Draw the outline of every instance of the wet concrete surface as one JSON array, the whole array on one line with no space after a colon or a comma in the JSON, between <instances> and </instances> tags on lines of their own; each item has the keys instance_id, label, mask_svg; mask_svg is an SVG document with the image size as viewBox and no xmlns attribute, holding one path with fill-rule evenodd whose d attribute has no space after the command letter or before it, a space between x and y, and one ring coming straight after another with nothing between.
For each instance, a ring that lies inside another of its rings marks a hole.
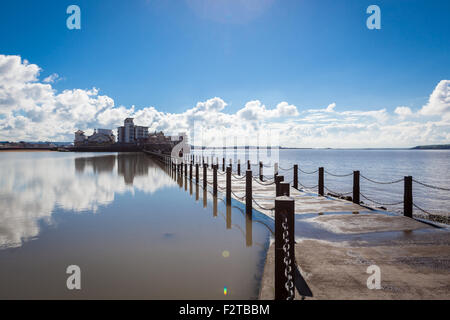
<instances>
[{"instance_id":1,"label":"wet concrete surface","mask_svg":"<svg viewBox=\"0 0 450 320\"><path fill-rule=\"evenodd\" d=\"M291 188L291 197L295 199L295 248L296 260L300 273L312 292L312 296L305 299L450 299L450 231L448 227L440 228L394 213L367 208L342 199L319 196L311 190L298 190ZM253 195L258 205L253 204L254 209L270 218L274 217L275 186L268 181L261 184L253 180ZM261 299L274 299L274 245L272 240L266 259L259 297ZM380 267L381 289L369 289L367 283L369 275L367 268L373 265ZM241 205L246 201L240 197L245 196L245 180L232 177L233 198ZM218 174L219 193L225 187L225 174ZM212 181L212 170L208 170L208 181ZM273 223L265 221L266 226L273 229ZM305 298L296 292L296 299ZM203 180L200 169L200 182Z\"/></svg>"}]
</instances>

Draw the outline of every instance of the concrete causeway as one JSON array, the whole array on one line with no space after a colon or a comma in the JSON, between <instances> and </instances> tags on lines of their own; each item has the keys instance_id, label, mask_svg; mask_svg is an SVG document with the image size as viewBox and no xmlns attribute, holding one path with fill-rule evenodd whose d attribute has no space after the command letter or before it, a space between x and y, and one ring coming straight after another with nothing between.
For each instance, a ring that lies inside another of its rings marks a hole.
<instances>
[{"instance_id":1,"label":"concrete causeway","mask_svg":"<svg viewBox=\"0 0 450 320\"><path fill-rule=\"evenodd\" d=\"M373 210L342 199L319 195L309 190L297 190L291 187L290 192L295 201L295 249L297 266L313 296L300 296L296 290L296 298L315 299L450 299L450 229L446 226L437 227L424 222L381 210ZM269 181L259 182L252 180L252 194L257 204L253 203L253 209L273 218L274 213L275 185ZM259 297L261 299L274 299L274 244L272 240L267 254ZM245 177L232 174L232 197L237 201L245 203ZM369 275L366 269L371 265L377 265L381 272L381 289L368 289L367 282ZM225 193L226 174L218 168L218 192ZM212 185L213 171L208 169L208 184ZM203 183L203 169L199 168L199 185ZM195 181L195 168L193 168L193 178Z\"/></svg>"}]
</instances>

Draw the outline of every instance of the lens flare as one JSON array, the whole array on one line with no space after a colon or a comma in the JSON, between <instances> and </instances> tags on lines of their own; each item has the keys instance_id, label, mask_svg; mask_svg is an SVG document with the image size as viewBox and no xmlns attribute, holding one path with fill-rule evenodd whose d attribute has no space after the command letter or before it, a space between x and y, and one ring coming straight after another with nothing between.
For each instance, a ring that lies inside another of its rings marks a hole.
<instances>
[{"instance_id":1,"label":"lens flare","mask_svg":"<svg viewBox=\"0 0 450 320\"><path fill-rule=\"evenodd\" d=\"M224 295L226 296L228 292L228 291L227 287L224 287Z\"/></svg>"}]
</instances>

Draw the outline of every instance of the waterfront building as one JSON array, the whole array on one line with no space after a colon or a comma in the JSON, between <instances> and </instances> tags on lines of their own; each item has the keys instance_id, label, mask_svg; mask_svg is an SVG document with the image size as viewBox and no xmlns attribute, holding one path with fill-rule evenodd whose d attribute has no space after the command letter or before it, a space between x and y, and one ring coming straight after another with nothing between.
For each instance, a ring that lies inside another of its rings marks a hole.
<instances>
[{"instance_id":1,"label":"waterfront building","mask_svg":"<svg viewBox=\"0 0 450 320\"><path fill-rule=\"evenodd\" d=\"M75 137L74 144L75 146L96 145L102 145L111 144L115 143L115 137L112 130L108 129L94 129L94 132L92 136L86 137L83 131L79 130L75 132Z\"/></svg>"},{"instance_id":2,"label":"waterfront building","mask_svg":"<svg viewBox=\"0 0 450 320\"><path fill-rule=\"evenodd\" d=\"M144 140L148 138L148 127L142 126L138 126L134 125L133 118L126 118L124 121L124 126L118 127L118 143L137 143Z\"/></svg>"}]
</instances>

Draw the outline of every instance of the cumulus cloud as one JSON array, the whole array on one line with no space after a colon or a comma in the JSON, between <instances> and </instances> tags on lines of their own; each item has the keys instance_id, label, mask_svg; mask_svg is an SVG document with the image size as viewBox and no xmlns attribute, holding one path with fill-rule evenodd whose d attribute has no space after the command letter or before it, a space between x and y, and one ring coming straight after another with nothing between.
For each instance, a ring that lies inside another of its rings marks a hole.
<instances>
[{"instance_id":1,"label":"cumulus cloud","mask_svg":"<svg viewBox=\"0 0 450 320\"><path fill-rule=\"evenodd\" d=\"M413 114L412 110L408 107L404 106L400 106L396 108L394 112L396 114L400 117L403 118L405 118L412 115Z\"/></svg>"},{"instance_id":2,"label":"cumulus cloud","mask_svg":"<svg viewBox=\"0 0 450 320\"><path fill-rule=\"evenodd\" d=\"M60 79L58 74L56 73L54 73L52 74L47 77L43 79L43 82L48 83L53 83L58 80Z\"/></svg>"},{"instance_id":3,"label":"cumulus cloud","mask_svg":"<svg viewBox=\"0 0 450 320\"><path fill-rule=\"evenodd\" d=\"M278 145L294 147L397 147L450 142L450 80L441 80L430 96L429 101L415 114L409 107L399 106L391 113L385 108L369 110L351 110L337 111L335 102L318 109L304 109L300 113L296 106L283 101L274 106L267 106L259 100L251 100L234 113L227 112L227 103L219 96L200 102L180 114L163 112L152 106L116 106L112 97L101 95L99 89L70 89L59 92L54 89L50 80L56 81L59 77L39 81L39 75L42 69L18 56L0 55L0 140L33 140L73 141L73 132L79 129L89 132L94 128L115 128L123 123L125 117L135 117L135 124L148 126L150 131L163 130L166 134L173 135L184 132L192 136L199 123L209 135L206 139L212 139L218 136L230 136L244 137L257 136L256 131L277 132L279 138ZM251 144L257 141L243 141Z\"/></svg>"},{"instance_id":4,"label":"cumulus cloud","mask_svg":"<svg viewBox=\"0 0 450 320\"><path fill-rule=\"evenodd\" d=\"M441 80L431 94L428 102L419 112L420 114L425 115L440 115L447 119L450 119L450 80Z\"/></svg>"}]
</instances>

